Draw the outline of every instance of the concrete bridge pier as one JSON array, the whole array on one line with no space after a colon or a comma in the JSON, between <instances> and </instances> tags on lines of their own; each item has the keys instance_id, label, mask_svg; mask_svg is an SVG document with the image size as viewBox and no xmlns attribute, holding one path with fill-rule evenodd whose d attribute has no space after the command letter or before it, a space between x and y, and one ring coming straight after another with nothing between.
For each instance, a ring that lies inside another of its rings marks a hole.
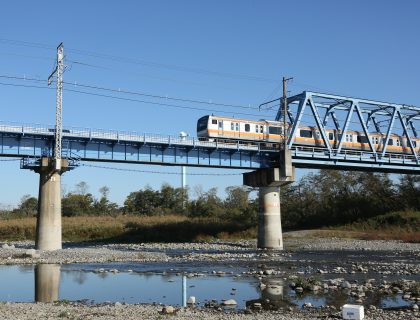
<instances>
[{"instance_id":1,"label":"concrete bridge pier","mask_svg":"<svg viewBox=\"0 0 420 320\"><path fill-rule=\"evenodd\" d=\"M36 249L50 251L57 250L62 248L62 235L61 212L61 174L68 170L68 161L61 158L61 170L57 171L55 167L54 159L46 157L42 158L39 166L34 169L34 171L40 174L38 205L38 210L36 230L36 238L35 243Z\"/></svg>"},{"instance_id":2,"label":"concrete bridge pier","mask_svg":"<svg viewBox=\"0 0 420 320\"><path fill-rule=\"evenodd\" d=\"M294 168L291 163L291 158L288 149L281 163L281 168L274 168L262 169L244 174L243 180L245 185L259 188L259 203L258 226L258 236L257 247L263 249L268 249L283 250L283 244L281 220L280 186L294 182Z\"/></svg>"}]
</instances>

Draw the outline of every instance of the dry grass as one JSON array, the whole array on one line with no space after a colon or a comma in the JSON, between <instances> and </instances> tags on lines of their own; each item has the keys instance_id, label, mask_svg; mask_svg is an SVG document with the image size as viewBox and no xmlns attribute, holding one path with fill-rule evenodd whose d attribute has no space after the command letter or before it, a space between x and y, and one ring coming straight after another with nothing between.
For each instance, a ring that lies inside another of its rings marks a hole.
<instances>
[{"instance_id":1,"label":"dry grass","mask_svg":"<svg viewBox=\"0 0 420 320\"><path fill-rule=\"evenodd\" d=\"M192 219L185 216L168 215L164 216L144 216L124 215L115 217L109 216L91 216L63 217L63 240L70 241L85 241L94 240L128 242L157 241L167 242L172 241L199 241L211 239L246 239L256 237L256 227L245 224L212 218L198 218ZM6 219L0 220L0 240L31 240L35 239L36 218L30 217Z\"/></svg>"}]
</instances>

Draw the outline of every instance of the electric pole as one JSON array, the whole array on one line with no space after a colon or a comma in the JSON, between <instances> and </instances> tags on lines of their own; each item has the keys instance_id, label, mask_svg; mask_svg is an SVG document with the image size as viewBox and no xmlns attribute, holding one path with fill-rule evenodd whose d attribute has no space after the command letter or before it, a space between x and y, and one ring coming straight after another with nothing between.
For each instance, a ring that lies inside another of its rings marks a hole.
<instances>
[{"instance_id":1,"label":"electric pole","mask_svg":"<svg viewBox=\"0 0 420 320\"><path fill-rule=\"evenodd\" d=\"M61 168L62 139L62 102L63 82L62 75L63 77L64 63L64 48L63 43L59 43L61 44L57 47L57 65L54 71L50 75L48 79L48 85L51 85L54 75L56 75L56 117L55 138L54 161L55 170L60 172Z\"/></svg>"},{"instance_id":2,"label":"electric pole","mask_svg":"<svg viewBox=\"0 0 420 320\"><path fill-rule=\"evenodd\" d=\"M287 81L289 81L293 79L293 77L288 78L284 77L282 81L283 85L283 131L283 142L284 150L286 150L287 146L287 115L288 111L287 100Z\"/></svg>"}]
</instances>

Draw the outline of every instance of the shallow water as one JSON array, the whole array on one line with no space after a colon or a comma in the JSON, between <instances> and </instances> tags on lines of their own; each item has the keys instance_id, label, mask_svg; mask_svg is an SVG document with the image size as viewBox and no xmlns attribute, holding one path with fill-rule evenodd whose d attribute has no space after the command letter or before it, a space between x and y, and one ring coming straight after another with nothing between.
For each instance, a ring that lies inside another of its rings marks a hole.
<instances>
[{"instance_id":1,"label":"shallow water","mask_svg":"<svg viewBox=\"0 0 420 320\"><path fill-rule=\"evenodd\" d=\"M166 265L167 272L157 272L158 267L127 264L81 265L64 265L42 264L37 266L0 266L0 301L30 302L37 301L49 302L59 300L84 300L94 303L110 302L143 303L157 303L175 305L183 305L183 276L179 272L188 269L181 265ZM254 277L240 277L229 275L218 276L211 273L203 273L202 276L186 278L186 297L195 296L198 305L204 305L205 301L214 300L220 302L225 299L235 299L238 303L237 308L245 308L247 304L254 302L262 302L265 307L270 300L269 307L286 307L292 305L300 306L306 302L310 302L313 306L332 305L338 307L353 300L343 293L325 294L321 293L313 294L297 295L288 287L288 283L278 278L266 278L262 281L266 284L265 289L260 290L260 281ZM364 304L373 304L379 307L397 307L409 305L401 296L384 297L368 293ZM221 270L221 266L215 265L213 269L207 264L206 270ZM126 271L115 273L108 271L113 268ZM100 268L104 268L106 272L96 272ZM129 268L134 271L128 273Z\"/></svg>"}]
</instances>

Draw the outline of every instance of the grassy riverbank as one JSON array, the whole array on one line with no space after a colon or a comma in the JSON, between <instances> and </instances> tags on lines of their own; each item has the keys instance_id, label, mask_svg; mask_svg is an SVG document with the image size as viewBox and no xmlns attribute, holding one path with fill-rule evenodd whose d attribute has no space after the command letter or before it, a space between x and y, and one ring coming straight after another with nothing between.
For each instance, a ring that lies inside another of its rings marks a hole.
<instances>
[{"instance_id":1,"label":"grassy riverbank","mask_svg":"<svg viewBox=\"0 0 420 320\"><path fill-rule=\"evenodd\" d=\"M185 216L170 215L160 216L144 216L122 215L117 217L105 216L91 216L63 217L63 240L68 241L84 241L97 240L127 242L145 242L149 241L164 242L183 242L213 239L247 239L256 237L256 227L245 223L228 221L215 218L189 218ZM36 218L32 217L25 217L21 218L16 218L0 219L0 240L33 240L35 236Z\"/></svg>"},{"instance_id":2,"label":"grassy riverbank","mask_svg":"<svg viewBox=\"0 0 420 320\"><path fill-rule=\"evenodd\" d=\"M257 235L257 226L249 223L230 221L217 218L193 218L177 215L153 216L120 215L115 217L109 216L87 216L63 217L63 240L68 241L84 241L99 240L113 242L182 242L201 241L213 239L229 240L244 239L255 239ZM371 240L401 240L407 242L420 242L420 212L412 211L390 213L384 215L342 226L314 231L309 234L313 237L326 237L353 238ZM0 221L0 241L25 240L33 240L35 236L36 217L8 218L3 217Z\"/></svg>"},{"instance_id":3,"label":"grassy riverbank","mask_svg":"<svg viewBox=\"0 0 420 320\"><path fill-rule=\"evenodd\" d=\"M400 212L392 212L384 215L380 215L363 221L359 221L339 227L336 227L325 230L323 230L315 235L317 236L329 236L353 238L369 240L401 240L405 242L411 242L420 243L420 212L416 211L402 211Z\"/></svg>"}]
</instances>

